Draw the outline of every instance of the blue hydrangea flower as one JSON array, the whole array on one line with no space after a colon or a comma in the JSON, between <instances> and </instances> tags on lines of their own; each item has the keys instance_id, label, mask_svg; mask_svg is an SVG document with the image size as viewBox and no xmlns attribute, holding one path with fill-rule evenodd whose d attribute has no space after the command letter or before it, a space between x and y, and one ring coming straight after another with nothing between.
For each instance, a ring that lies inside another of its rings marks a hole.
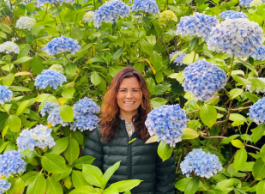
<instances>
[{"instance_id":1,"label":"blue hydrangea flower","mask_svg":"<svg viewBox=\"0 0 265 194\"><path fill-rule=\"evenodd\" d=\"M25 172L26 168L25 169L26 163L22 158L24 156L17 151L11 150L13 151L8 151L1 155L0 156L0 175L3 175L7 177L8 178L11 174L11 173L15 174L23 172Z\"/></svg>"},{"instance_id":2,"label":"blue hydrangea flower","mask_svg":"<svg viewBox=\"0 0 265 194\"><path fill-rule=\"evenodd\" d=\"M208 39L207 43L210 50L218 52L222 52L227 54L231 56L233 53L237 57L249 57L250 54L255 51L257 47L261 46L264 40L263 35L263 31L256 22L249 21L247 18L239 18L237 19L227 19L222 22L215 27L211 32Z\"/></svg>"},{"instance_id":3,"label":"blue hydrangea flower","mask_svg":"<svg viewBox=\"0 0 265 194\"><path fill-rule=\"evenodd\" d=\"M260 124L264 124L265 122L265 116L264 118L265 112L265 98L261 98L263 99L260 99L250 107L249 112L248 114L250 119L258 125Z\"/></svg>"},{"instance_id":4,"label":"blue hydrangea flower","mask_svg":"<svg viewBox=\"0 0 265 194\"><path fill-rule=\"evenodd\" d=\"M43 149L44 149L47 147L52 148L55 144L55 142L52 136L51 135L52 130L48 127L43 125L37 125L36 127L29 130L27 129L23 130L20 134L20 135L17 139L17 143L19 151L20 152L28 148L32 151L36 147Z\"/></svg>"},{"instance_id":5,"label":"blue hydrangea flower","mask_svg":"<svg viewBox=\"0 0 265 194\"><path fill-rule=\"evenodd\" d=\"M73 108L74 112L74 118L76 118L76 119L83 115L87 113L94 114L94 113L98 113L100 112L100 108L92 99L85 97L79 100L75 103Z\"/></svg>"},{"instance_id":6,"label":"blue hydrangea flower","mask_svg":"<svg viewBox=\"0 0 265 194\"><path fill-rule=\"evenodd\" d=\"M9 90L7 86L4 86L0 85L0 104L2 105L6 102L10 102L11 98L12 100L13 92L10 90Z\"/></svg>"},{"instance_id":7,"label":"blue hydrangea flower","mask_svg":"<svg viewBox=\"0 0 265 194\"><path fill-rule=\"evenodd\" d=\"M85 130L89 130L91 131L96 128L97 125L99 121L99 118L95 115L87 113L83 115L80 115L71 125L70 129L74 131L77 129L79 129L81 132Z\"/></svg>"},{"instance_id":8,"label":"blue hydrangea flower","mask_svg":"<svg viewBox=\"0 0 265 194\"><path fill-rule=\"evenodd\" d=\"M123 2L119 0L113 0L106 2L106 3L99 7L99 9L95 11L94 16L94 25L97 29L100 25L101 27L101 22L112 23L117 20L118 20L118 17L124 18L125 17L129 17L130 11L130 7Z\"/></svg>"},{"instance_id":9,"label":"blue hydrangea flower","mask_svg":"<svg viewBox=\"0 0 265 194\"><path fill-rule=\"evenodd\" d=\"M40 112L41 115L44 116L47 114L50 114L55 108L59 108L61 106L56 102L49 102L45 103L45 104L42 108Z\"/></svg>"},{"instance_id":10,"label":"blue hydrangea flower","mask_svg":"<svg viewBox=\"0 0 265 194\"><path fill-rule=\"evenodd\" d=\"M263 45L257 48L256 49L254 53L253 51L250 55L253 59L257 60L261 60L261 61L265 60L265 46Z\"/></svg>"},{"instance_id":11,"label":"blue hydrangea flower","mask_svg":"<svg viewBox=\"0 0 265 194\"><path fill-rule=\"evenodd\" d=\"M48 87L49 86L54 89L58 89L56 88L60 85L61 87L63 83L66 82L66 77L57 71L48 69L49 70L43 70L40 75L37 76L35 80L35 86L41 88L39 89L44 89Z\"/></svg>"},{"instance_id":12,"label":"blue hydrangea flower","mask_svg":"<svg viewBox=\"0 0 265 194\"><path fill-rule=\"evenodd\" d=\"M183 64L183 59L186 55L186 53L182 53L176 57L173 61L173 63L177 65L178 66L182 66ZM172 52L169 57L171 62L171 59L172 61L173 56L179 52L180 51L174 51L176 52Z\"/></svg>"},{"instance_id":13,"label":"blue hydrangea flower","mask_svg":"<svg viewBox=\"0 0 265 194\"><path fill-rule=\"evenodd\" d=\"M69 124L69 122L66 122L61 118L60 113L60 107L55 107L49 114L48 119L47 117L47 122L53 126L55 126L61 124L63 126L68 126Z\"/></svg>"},{"instance_id":14,"label":"blue hydrangea flower","mask_svg":"<svg viewBox=\"0 0 265 194\"><path fill-rule=\"evenodd\" d=\"M252 5L250 5L252 1L253 3L253 0L240 0L240 3L238 3L242 6L249 7ZM265 3L265 0L262 0L262 3Z\"/></svg>"},{"instance_id":15,"label":"blue hydrangea flower","mask_svg":"<svg viewBox=\"0 0 265 194\"><path fill-rule=\"evenodd\" d=\"M11 183L10 183L6 180L5 179L3 180L0 179L0 194L6 193L4 192L8 190L9 190L11 186Z\"/></svg>"},{"instance_id":16,"label":"blue hydrangea flower","mask_svg":"<svg viewBox=\"0 0 265 194\"><path fill-rule=\"evenodd\" d=\"M211 16L205 15L201 13L195 12L192 16L188 16L182 17L181 16L179 24L177 26L177 34L179 34L183 37L184 36L190 35L191 36L196 36L201 37L203 41L208 39L208 37L213 27L215 27L219 22L216 17L217 16Z\"/></svg>"},{"instance_id":17,"label":"blue hydrangea flower","mask_svg":"<svg viewBox=\"0 0 265 194\"><path fill-rule=\"evenodd\" d=\"M153 110L148 114L147 119L145 123L146 126L150 135L150 136L157 135L158 137L158 142L163 141L161 142L166 142L168 145L169 143L171 147L174 147L176 143L181 141L181 137L183 134L182 132L187 125L187 121L189 121L188 117L186 115L184 110L180 108L181 107L177 104L178 105L165 105Z\"/></svg>"},{"instance_id":18,"label":"blue hydrangea flower","mask_svg":"<svg viewBox=\"0 0 265 194\"><path fill-rule=\"evenodd\" d=\"M56 3L61 3L59 4L66 3L70 3L74 4L75 2L75 0L37 0L37 4L41 6L42 5L45 3L53 4Z\"/></svg>"},{"instance_id":19,"label":"blue hydrangea flower","mask_svg":"<svg viewBox=\"0 0 265 194\"><path fill-rule=\"evenodd\" d=\"M219 18L220 16L223 20L227 18L231 19L242 18L247 18L247 15L246 14L242 12L238 12L233 10L227 10L229 11L225 11L219 14Z\"/></svg>"},{"instance_id":20,"label":"blue hydrangea flower","mask_svg":"<svg viewBox=\"0 0 265 194\"><path fill-rule=\"evenodd\" d=\"M158 6L155 0L134 0L133 3L132 7L132 11L142 11L147 12L154 15L157 13L160 13Z\"/></svg>"},{"instance_id":21,"label":"blue hydrangea flower","mask_svg":"<svg viewBox=\"0 0 265 194\"><path fill-rule=\"evenodd\" d=\"M80 50L81 48L81 47L76 40L72 38L68 38L63 36L52 39L48 44L47 42L47 44L42 50L48 54L49 55L53 55L68 51L69 52L72 54L74 54Z\"/></svg>"},{"instance_id":22,"label":"blue hydrangea flower","mask_svg":"<svg viewBox=\"0 0 265 194\"><path fill-rule=\"evenodd\" d=\"M208 178L212 177L215 174L222 170L222 166L220 162L218 157L214 154L206 153L201 149L193 149L192 151L187 154L184 160L180 163L180 167L183 174L189 177L192 172L193 172L198 176Z\"/></svg>"},{"instance_id":23,"label":"blue hydrangea flower","mask_svg":"<svg viewBox=\"0 0 265 194\"><path fill-rule=\"evenodd\" d=\"M198 100L205 101L211 98L214 94L216 92L225 86L227 77L224 71L219 68L215 65L208 62L203 59L204 60L200 60L185 68L183 75L185 79L183 86L185 91L193 94L194 95L196 100Z\"/></svg>"}]
</instances>

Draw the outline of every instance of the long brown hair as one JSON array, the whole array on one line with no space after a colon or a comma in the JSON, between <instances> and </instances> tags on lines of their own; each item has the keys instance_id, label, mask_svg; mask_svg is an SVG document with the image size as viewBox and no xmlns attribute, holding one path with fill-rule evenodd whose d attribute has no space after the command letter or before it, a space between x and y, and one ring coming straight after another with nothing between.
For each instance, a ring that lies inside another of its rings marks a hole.
<instances>
[{"instance_id":1,"label":"long brown hair","mask_svg":"<svg viewBox=\"0 0 265 194\"><path fill-rule=\"evenodd\" d=\"M130 66L127 66L118 72L113 79L104 97L103 102L101 106L101 116L99 124L102 128L101 136L104 141L110 142L114 138L117 127L119 130L120 112L119 108L117 104L116 97L121 83L124 78L136 77L139 83L142 94L142 102L138 109L138 114L133 116L132 120L135 128L136 135L144 141L150 136L145 125L145 121L147 116L151 109L150 104L150 94L147 87L146 83L143 77L139 71L135 69Z\"/></svg>"}]
</instances>

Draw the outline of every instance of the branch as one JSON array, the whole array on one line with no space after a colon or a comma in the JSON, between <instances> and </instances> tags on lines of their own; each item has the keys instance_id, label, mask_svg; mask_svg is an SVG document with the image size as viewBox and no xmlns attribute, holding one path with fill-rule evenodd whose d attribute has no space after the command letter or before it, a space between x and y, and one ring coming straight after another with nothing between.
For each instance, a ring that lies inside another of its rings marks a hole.
<instances>
[{"instance_id":1,"label":"branch","mask_svg":"<svg viewBox=\"0 0 265 194\"><path fill-rule=\"evenodd\" d=\"M236 111L248 109L252 106L247 106L249 107L244 107L233 109L230 110L232 111Z\"/></svg>"},{"instance_id":2,"label":"branch","mask_svg":"<svg viewBox=\"0 0 265 194\"><path fill-rule=\"evenodd\" d=\"M221 136L201 136L203 135L199 136L206 139L224 139L227 137Z\"/></svg>"},{"instance_id":3,"label":"branch","mask_svg":"<svg viewBox=\"0 0 265 194\"><path fill-rule=\"evenodd\" d=\"M260 151L261 149L257 147L251 145L245 144L246 147L249 147Z\"/></svg>"},{"instance_id":4,"label":"branch","mask_svg":"<svg viewBox=\"0 0 265 194\"><path fill-rule=\"evenodd\" d=\"M197 110L193 111L192 111L186 114L187 115L200 111L200 109Z\"/></svg>"}]
</instances>

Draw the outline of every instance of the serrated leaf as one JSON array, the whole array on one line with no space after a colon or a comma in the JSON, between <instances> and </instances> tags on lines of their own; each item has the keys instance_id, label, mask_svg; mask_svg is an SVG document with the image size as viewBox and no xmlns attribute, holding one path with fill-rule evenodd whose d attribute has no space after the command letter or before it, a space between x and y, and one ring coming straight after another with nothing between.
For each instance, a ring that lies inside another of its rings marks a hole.
<instances>
[{"instance_id":1,"label":"serrated leaf","mask_svg":"<svg viewBox=\"0 0 265 194\"><path fill-rule=\"evenodd\" d=\"M61 173L67 170L66 167L64 158L62 156L50 153L47 153L41 157L41 163L44 169L50 173Z\"/></svg>"},{"instance_id":2,"label":"serrated leaf","mask_svg":"<svg viewBox=\"0 0 265 194\"><path fill-rule=\"evenodd\" d=\"M111 177L118 168L119 168L121 161L117 162L106 170L103 176L106 181L108 182Z\"/></svg>"},{"instance_id":3,"label":"serrated leaf","mask_svg":"<svg viewBox=\"0 0 265 194\"><path fill-rule=\"evenodd\" d=\"M217 119L217 112L214 106L205 104L201 107L200 112L200 117L203 123L209 127L211 128L216 121Z\"/></svg>"},{"instance_id":4,"label":"serrated leaf","mask_svg":"<svg viewBox=\"0 0 265 194\"><path fill-rule=\"evenodd\" d=\"M63 189L60 183L58 182L57 182L50 177L49 176L46 180L46 194L63 194Z\"/></svg>"},{"instance_id":5,"label":"serrated leaf","mask_svg":"<svg viewBox=\"0 0 265 194\"><path fill-rule=\"evenodd\" d=\"M46 185L46 181L43 174L42 173L38 173L35 178L33 182L30 183L27 190L27 194L41 194L45 192Z\"/></svg>"}]
</instances>

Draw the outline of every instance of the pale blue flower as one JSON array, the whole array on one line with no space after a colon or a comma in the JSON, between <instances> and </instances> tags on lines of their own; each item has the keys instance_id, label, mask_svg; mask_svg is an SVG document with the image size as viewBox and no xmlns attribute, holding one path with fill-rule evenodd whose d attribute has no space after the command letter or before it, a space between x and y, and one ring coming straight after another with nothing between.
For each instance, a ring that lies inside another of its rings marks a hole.
<instances>
[{"instance_id":1,"label":"pale blue flower","mask_svg":"<svg viewBox=\"0 0 265 194\"><path fill-rule=\"evenodd\" d=\"M69 53L74 54L77 52L81 49L81 47L76 40L72 38L68 38L61 35L61 37L58 37L53 39L48 43L47 44L42 50L48 54L48 55L52 55L59 54L65 52L71 52Z\"/></svg>"},{"instance_id":2,"label":"pale blue flower","mask_svg":"<svg viewBox=\"0 0 265 194\"><path fill-rule=\"evenodd\" d=\"M47 114L49 114L56 108L60 107L59 103L57 102L49 102L45 103L45 104L42 108L40 112L41 115L44 116Z\"/></svg>"},{"instance_id":3,"label":"pale blue flower","mask_svg":"<svg viewBox=\"0 0 265 194\"><path fill-rule=\"evenodd\" d=\"M60 113L60 107L55 107L49 114L48 119L47 117L47 122L53 126L55 126L61 124L63 126L67 126L71 123L67 122L66 122L61 118Z\"/></svg>"},{"instance_id":4,"label":"pale blue flower","mask_svg":"<svg viewBox=\"0 0 265 194\"><path fill-rule=\"evenodd\" d=\"M177 65L178 66L182 66L183 64L183 59L186 55L186 53L182 53L178 55L173 61L173 63ZM171 59L172 61L173 56L179 52L180 51L175 51L171 53L169 57L171 62Z\"/></svg>"},{"instance_id":5,"label":"pale blue flower","mask_svg":"<svg viewBox=\"0 0 265 194\"><path fill-rule=\"evenodd\" d=\"M247 18L247 15L246 14L242 12L238 12L233 10L227 10L229 11L225 11L219 14L219 18L220 16L223 20L227 18L231 19L242 18Z\"/></svg>"},{"instance_id":6,"label":"pale blue flower","mask_svg":"<svg viewBox=\"0 0 265 194\"><path fill-rule=\"evenodd\" d=\"M31 130L26 129L21 132L19 137L17 139L17 143L19 151L21 152L26 149L29 148L29 150L33 151L35 147L39 148L44 149L47 147L52 148L55 144L55 142L52 136L51 135L52 130L47 126L42 125L38 125L34 128L30 129Z\"/></svg>"},{"instance_id":7,"label":"pale blue flower","mask_svg":"<svg viewBox=\"0 0 265 194\"><path fill-rule=\"evenodd\" d=\"M66 3L70 3L74 4L75 2L75 0L37 0L37 4L39 5L43 5L45 3L53 4L56 3L61 3L59 4Z\"/></svg>"},{"instance_id":8,"label":"pale blue flower","mask_svg":"<svg viewBox=\"0 0 265 194\"><path fill-rule=\"evenodd\" d=\"M165 142L171 146L172 147L174 147L176 143L182 141L181 136L183 135L182 131L187 127L187 121L189 121L188 117L186 115L184 110L180 108L178 104L176 105L165 105L155 109L150 112L147 117L145 124L147 128L150 135L150 136L157 135L158 137L158 142Z\"/></svg>"},{"instance_id":9,"label":"pale blue flower","mask_svg":"<svg viewBox=\"0 0 265 194\"><path fill-rule=\"evenodd\" d=\"M12 174L10 173L14 174L21 173L25 172L26 168L25 169L26 163L22 158L24 156L17 151L13 150L12 151L8 151L1 155L0 156L0 175L3 175L7 177L7 178Z\"/></svg>"},{"instance_id":10,"label":"pale blue flower","mask_svg":"<svg viewBox=\"0 0 265 194\"><path fill-rule=\"evenodd\" d=\"M195 175L202 177L209 178L221 171L223 167L222 166L220 162L218 157L214 154L206 153L201 149L193 149L192 151L187 154L184 160L180 163L180 167L183 174L185 174L188 178L193 171Z\"/></svg>"},{"instance_id":11,"label":"pale blue flower","mask_svg":"<svg viewBox=\"0 0 265 194\"><path fill-rule=\"evenodd\" d=\"M205 15L201 13L195 12L193 15L189 16L185 16L180 18L180 21L178 25L177 24L177 29L176 33L181 35L182 37L185 36L197 36L202 38L202 40L207 40L212 29L212 28L216 26L219 22L215 16L211 16Z\"/></svg>"},{"instance_id":12,"label":"pale blue flower","mask_svg":"<svg viewBox=\"0 0 265 194\"><path fill-rule=\"evenodd\" d=\"M87 113L86 114L78 116L78 117L74 122L73 124L72 122L70 129L74 131L77 129L79 129L81 132L85 130L89 130L91 131L96 128L97 125L99 121L99 118L95 115Z\"/></svg>"},{"instance_id":13,"label":"pale blue flower","mask_svg":"<svg viewBox=\"0 0 265 194\"><path fill-rule=\"evenodd\" d=\"M11 183L10 183L6 180L5 179L3 180L0 179L0 194L6 193L4 192L8 190L9 190L11 186Z\"/></svg>"},{"instance_id":14,"label":"pale blue flower","mask_svg":"<svg viewBox=\"0 0 265 194\"><path fill-rule=\"evenodd\" d=\"M97 29L100 25L101 27L102 22L111 23L118 20L119 16L120 18L129 17L130 11L130 7L123 2L119 0L113 0L107 2L100 7L99 8L99 9L95 11L94 16L94 24Z\"/></svg>"},{"instance_id":15,"label":"pale blue flower","mask_svg":"<svg viewBox=\"0 0 265 194\"><path fill-rule=\"evenodd\" d=\"M257 48L256 48L255 52L251 53L250 55L253 59L257 60L261 60L261 61L265 60L265 46L263 45L261 46Z\"/></svg>"},{"instance_id":16,"label":"pale blue flower","mask_svg":"<svg viewBox=\"0 0 265 194\"><path fill-rule=\"evenodd\" d=\"M87 113L91 114L98 113L100 112L100 108L92 99L85 97L79 100L75 103L73 108L74 112L74 117L77 118L80 116L81 116Z\"/></svg>"},{"instance_id":17,"label":"pale blue flower","mask_svg":"<svg viewBox=\"0 0 265 194\"><path fill-rule=\"evenodd\" d=\"M160 13L158 6L156 2L156 0L134 0L133 3L132 7L132 11L142 11L147 12L154 15L157 13Z\"/></svg>"},{"instance_id":18,"label":"pale blue flower","mask_svg":"<svg viewBox=\"0 0 265 194\"><path fill-rule=\"evenodd\" d=\"M12 98L13 94L13 92L9 89L7 88L9 87L0 85L0 104L2 105L6 102L10 102Z\"/></svg>"},{"instance_id":19,"label":"pale blue flower","mask_svg":"<svg viewBox=\"0 0 265 194\"><path fill-rule=\"evenodd\" d=\"M62 86L63 83L66 82L66 77L57 71L48 69L49 70L43 70L40 75L37 76L35 80L35 85L37 88L44 89L48 87L48 86L54 89L57 89L58 86Z\"/></svg>"},{"instance_id":20,"label":"pale blue flower","mask_svg":"<svg viewBox=\"0 0 265 194\"><path fill-rule=\"evenodd\" d=\"M250 107L249 112L248 114L250 119L258 125L260 124L264 124L265 122L265 98L261 98L263 99L260 99Z\"/></svg>"},{"instance_id":21,"label":"pale blue flower","mask_svg":"<svg viewBox=\"0 0 265 194\"><path fill-rule=\"evenodd\" d=\"M248 57L253 52L255 52L256 48L261 46L264 40L263 35L263 31L256 22L249 21L247 18L240 18L236 19L227 19L222 22L212 29L207 42L209 49L213 51L226 53L231 56L233 54L237 57Z\"/></svg>"},{"instance_id":22,"label":"pale blue flower","mask_svg":"<svg viewBox=\"0 0 265 194\"><path fill-rule=\"evenodd\" d=\"M250 7L250 5L253 0L240 0L240 3L239 3L241 6ZM265 3L265 0L262 0L262 3Z\"/></svg>"},{"instance_id":23,"label":"pale blue flower","mask_svg":"<svg viewBox=\"0 0 265 194\"><path fill-rule=\"evenodd\" d=\"M224 71L219 68L215 65L208 62L204 59L196 62L185 68L183 75L185 79L183 86L185 91L193 94L194 95L196 100L206 101L207 100L211 98L214 94L216 92L225 86L227 77Z\"/></svg>"}]
</instances>

